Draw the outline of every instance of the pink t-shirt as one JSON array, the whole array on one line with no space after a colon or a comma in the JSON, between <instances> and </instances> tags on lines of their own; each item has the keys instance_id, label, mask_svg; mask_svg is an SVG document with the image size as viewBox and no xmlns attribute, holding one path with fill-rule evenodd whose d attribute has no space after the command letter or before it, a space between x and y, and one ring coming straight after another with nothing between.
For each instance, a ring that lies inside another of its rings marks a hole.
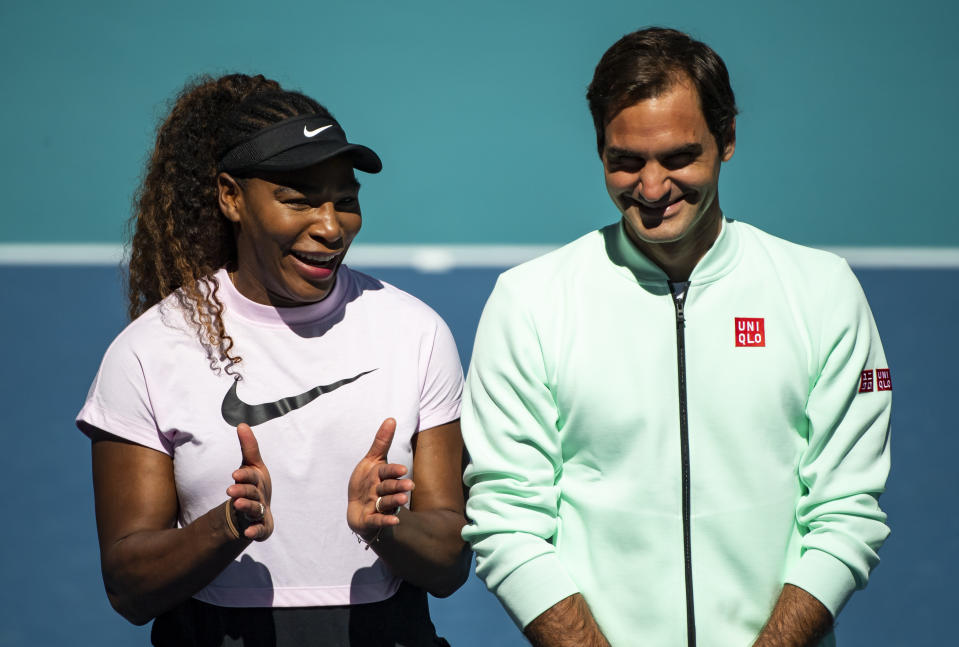
<instances>
[{"instance_id":1,"label":"pink t-shirt","mask_svg":"<svg viewBox=\"0 0 959 647\"><path fill-rule=\"evenodd\" d=\"M179 524L185 526L225 500L232 473L241 461L235 430L236 418L261 421L252 427L273 482L272 510L277 528L269 540L253 543L195 598L222 606L329 606L380 601L394 594L400 583L376 554L357 542L346 522L347 478L369 448L380 424L387 416L397 419L397 430L388 461L412 466L411 440L416 433L459 418L463 376L453 337L440 317L421 301L390 285L341 266L333 291L321 302L296 308L277 308L256 304L238 293L224 270L217 273L225 329L235 343L231 354L241 356L239 383L221 370L212 370L192 324L188 324L172 295L131 323L109 347L77 420L172 456L179 503Z\"/></svg>"}]
</instances>

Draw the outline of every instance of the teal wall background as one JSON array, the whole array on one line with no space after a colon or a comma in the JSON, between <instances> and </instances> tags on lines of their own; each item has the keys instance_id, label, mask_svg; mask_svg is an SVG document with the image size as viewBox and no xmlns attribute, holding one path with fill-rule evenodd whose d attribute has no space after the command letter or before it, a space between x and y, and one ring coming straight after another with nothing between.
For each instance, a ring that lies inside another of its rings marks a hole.
<instances>
[{"instance_id":1,"label":"teal wall background","mask_svg":"<svg viewBox=\"0 0 959 647\"><path fill-rule=\"evenodd\" d=\"M371 1L83 2L38 0L0 4L0 71L2 75L0 185L0 242L119 242L132 193L165 103L192 73L263 72L328 104L352 138L375 148L385 160L385 173L363 179L364 229L360 243L562 243L617 217L604 189L583 92L599 56L622 34L649 23L676 26L711 44L727 62L741 110L736 155L723 171L722 202L727 214L799 242L820 245L959 246L959 223L953 214L959 82L959 4L940 0L827 2L639 0L525 2L496 0L472 3Z\"/></svg>"}]
</instances>

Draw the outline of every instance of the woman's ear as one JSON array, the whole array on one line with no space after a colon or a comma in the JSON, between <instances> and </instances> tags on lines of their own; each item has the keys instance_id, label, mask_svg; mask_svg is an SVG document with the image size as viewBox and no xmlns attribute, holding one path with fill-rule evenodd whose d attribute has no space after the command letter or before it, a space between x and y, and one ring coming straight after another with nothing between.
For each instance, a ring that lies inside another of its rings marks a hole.
<instances>
[{"instance_id":1,"label":"woman's ear","mask_svg":"<svg viewBox=\"0 0 959 647\"><path fill-rule=\"evenodd\" d=\"M217 177L218 202L220 210L227 219L235 223L239 223L243 200L243 195L242 188L237 179L224 172L220 172Z\"/></svg>"}]
</instances>

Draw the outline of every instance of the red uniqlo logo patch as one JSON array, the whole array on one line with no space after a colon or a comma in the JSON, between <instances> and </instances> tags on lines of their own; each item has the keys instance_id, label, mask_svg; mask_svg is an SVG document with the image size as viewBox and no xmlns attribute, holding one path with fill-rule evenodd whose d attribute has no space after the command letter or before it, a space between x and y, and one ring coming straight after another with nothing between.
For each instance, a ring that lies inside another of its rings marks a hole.
<instances>
[{"instance_id":1,"label":"red uniqlo logo patch","mask_svg":"<svg viewBox=\"0 0 959 647\"><path fill-rule=\"evenodd\" d=\"M765 347L764 318L745 318L735 317L735 347Z\"/></svg>"},{"instance_id":2,"label":"red uniqlo logo patch","mask_svg":"<svg viewBox=\"0 0 959 647\"><path fill-rule=\"evenodd\" d=\"M886 368L882 369L876 369L876 375L877 391L890 391L892 390L890 369Z\"/></svg>"},{"instance_id":3,"label":"red uniqlo logo patch","mask_svg":"<svg viewBox=\"0 0 959 647\"><path fill-rule=\"evenodd\" d=\"M859 393L872 392L874 389L874 384L873 369L868 369L863 371L862 370L859 388Z\"/></svg>"}]
</instances>

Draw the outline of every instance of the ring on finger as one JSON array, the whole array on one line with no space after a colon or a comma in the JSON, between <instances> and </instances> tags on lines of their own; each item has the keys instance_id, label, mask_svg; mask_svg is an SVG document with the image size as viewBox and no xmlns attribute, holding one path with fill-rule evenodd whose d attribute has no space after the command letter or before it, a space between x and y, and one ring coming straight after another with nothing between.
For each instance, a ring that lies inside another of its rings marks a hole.
<instances>
[{"instance_id":1,"label":"ring on finger","mask_svg":"<svg viewBox=\"0 0 959 647\"><path fill-rule=\"evenodd\" d=\"M376 511L381 514L388 515L396 515L398 511L398 507L395 507L391 510L387 510L381 507L381 502L384 497L378 497L374 506Z\"/></svg>"},{"instance_id":2,"label":"ring on finger","mask_svg":"<svg viewBox=\"0 0 959 647\"><path fill-rule=\"evenodd\" d=\"M262 518L265 516L265 505L261 502L259 502L259 517Z\"/></svg>"}]
</instances>

